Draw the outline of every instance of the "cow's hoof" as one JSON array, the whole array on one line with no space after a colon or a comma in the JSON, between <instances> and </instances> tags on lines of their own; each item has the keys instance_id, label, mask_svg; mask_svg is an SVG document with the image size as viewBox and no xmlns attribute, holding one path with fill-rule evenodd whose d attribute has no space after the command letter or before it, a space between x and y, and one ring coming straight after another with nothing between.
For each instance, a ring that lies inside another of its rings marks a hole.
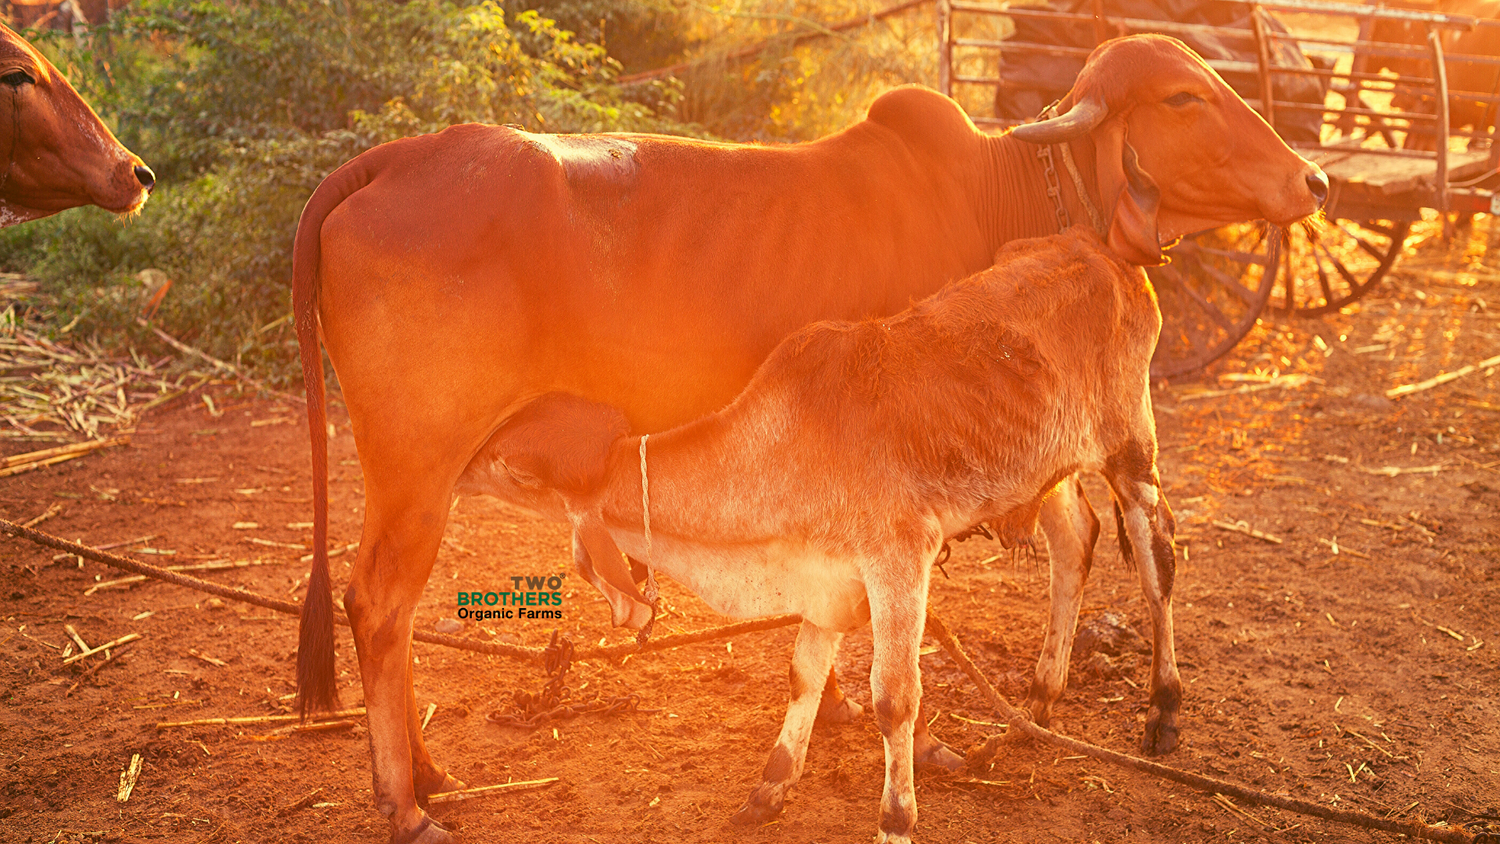
<instances>
[{"instance_id":1,"label":"cow's hoof","mask_svg":"<svg viewBox=\"0 0 1500 844\"><path fill-rule=\"evenodd\" d=\"M410 830L403 832L392 831L391 844L456 844L457 840L453 834L436 822L429 816L424 813L420 822Z\"/></svg>"},{"instance_id":2,"label":"cow's hoof","mask_svg":"<svg viewBox=\"0 0 1500 844\"><path fill-rule=\"evenodd\" d=\"M756 803L748 801L730 817L731 824L741 826L760 825L772 821L781 814L783 806L780 802L773 805Z\"/></svg>"},{"instance_id":3,"label":"cow's hoof","mask_svg":"<svg viewBox=\"0 0 1500 844\"><path fill-rule=\"evenodd\" d=\"M862 706L840 695L837 699L830 700L825 698L821 703L815 720L817 724L838 725L852 723L863 714Z\"/></svg>"},{"instance_id":4,"label":"cow's hoof","mask_svg":"<svg viewBox=\"0 0 1500 844\"><path fill-rule=\"evenodd\" d=\"M964 769L966 765L966 760L941 741L931 737L930 742L926 747L915 748L914 759L917 766L928 766L937 767L956 772Z\"/></svg>"},{"instance_id":5,"label":"cow's hoof","mask_svg":"<svg viewBox=\"0 0 1500 844\"><path fill-rule=\"evenodd\" d=\"M465 783L448 774L444 774L442 779L434 785L425 784L419 781L415 783L415 793L419 802L425 802L431 795L466 789L467 787Z\"/></svg>"},{"instance_id":6,"label":"cow's hoof","mask_svg":"<svg viewBox=\"0 0 1500 844\"><path fill-rule=\"evenodd\" d=\"M1045 728L1049 726L1053 701L1048 699L1034 686L1023 705L1024 709L1030 714L1032 722L1037 726Z\"/></svg>"},{"instance_id":7,"label":"cow's hoof","mask_svg":"<svg viewBox=\"0 0 1500 844\"><path fill-rule=\"evenodd\" d=\"M1160 756L1169 753L1178 745L1178 729L1175 724L1175 713L1167 715L1157 711L1151 711L1148 715L1141 745L1142 753L1147 756Z\"/></svg>"}]
</instances>

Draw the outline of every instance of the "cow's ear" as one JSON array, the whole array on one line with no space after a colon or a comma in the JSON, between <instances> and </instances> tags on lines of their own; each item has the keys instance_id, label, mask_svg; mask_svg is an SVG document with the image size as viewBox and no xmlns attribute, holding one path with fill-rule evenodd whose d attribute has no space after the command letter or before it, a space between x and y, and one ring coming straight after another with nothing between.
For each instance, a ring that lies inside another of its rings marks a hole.
<instances>
[{"instance_id":1,"label":"cow's ear","mask_svg":"<svg viewBox=\"0 0 1500 844\"><path fill-rule=\"evenodd\" d=\"M1126 140L1126 120L1117 117L1094 135L1096 148L1096 179L1102 204L1111 212L1107 235L1107 244L1119 257L1132 264L1153 266L1165 263L1166 259L1160 250L1157 220L1160 192L1154 180L1140 167L1136 153Z\"/></svg>"}]
</instances>

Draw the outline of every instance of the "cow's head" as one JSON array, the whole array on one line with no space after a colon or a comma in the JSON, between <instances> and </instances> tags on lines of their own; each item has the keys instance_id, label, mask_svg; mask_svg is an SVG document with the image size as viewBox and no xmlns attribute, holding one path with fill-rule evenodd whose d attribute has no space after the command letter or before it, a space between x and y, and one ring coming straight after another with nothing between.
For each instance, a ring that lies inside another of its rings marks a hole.
<instances>
[{"instance_id":1,"label":"cow's head","mask_svg":"<svg viewBox=\"0 0 1500 844\"><path fill-rule=\"evenodd\" d=\"M154 185L154 175L142 160L123 147L53 65L16 33L0 24L0 168L0 225L9 225L49 215L71 207L92 204L118 214L134 213L145 203Z\"/></svg>"},{"instance_id":2,"label":"cow's head","mask_svg":"<svg viewBox=\"0 0 1500 844\"><path fill-rule=\"evenodd\" d=\"M1160 246L1186 234L1223 225L1263 218L1284 226L1316 213L1328 195L1328 180L1319 168L1296 153L1193 51L1177 39L1156 35L1137 35L1105 42L1092 53L1071 91L1059 105L1060 116L1014 129L1015 137L1032 143L1051 144L1092 139L1092 144L1074 144L1081 167L1091 169L1109 226L1108 245L1133 264L1161 263Z\"/></svg>"},{"instance_id":3,"label":"cow's head","mask_svg":"<svg viewBox=\"0 0 1500 844\"><path fill-rule=\"evenodd\" d=\"M525 489L550 491L560 495L573 528L574 561L578 571L604 595L611 608L613 625L641 629L651 620L654 610L637 588L624 557L605 526L600 500L608 482L609 453L616 442L629 434L629 426L622 411L566 393L548 393L531 402L504 423L485 447L502 463L514 482Z\"/></svg>"}]
</instances>

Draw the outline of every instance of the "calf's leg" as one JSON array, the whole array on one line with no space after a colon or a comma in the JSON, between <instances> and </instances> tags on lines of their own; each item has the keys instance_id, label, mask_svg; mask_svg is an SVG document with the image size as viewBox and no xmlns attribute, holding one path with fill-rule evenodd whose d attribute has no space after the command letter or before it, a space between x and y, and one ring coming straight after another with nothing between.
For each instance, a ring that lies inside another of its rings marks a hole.
<instances>
[{"instance_id":1,"label":"calf's leg","mask_svg":"<svg viewBox=\"0 0 1500 844\"><path fill-rule=\"evenodd\" d=\"M1120 538L1122 553L1135 564L1153 623L1153 654L1150 698L1141 749L1147 755L1162 755L1174 749L1178 740L1177 718L1181 703L1182 686L1175 658L1171 597L1175 576L1175 552L1172 541L1175 533L1175 521L1162 491L1153 461L1147 461L1142 468L1110 476L1120 510L1118 518L1123 528ZM1124 465L1143 466L1139 461L1123 460Z\"/></svg>"},{"instance_id":2,"label":"calf's leg","mask_svg":"<svg viewBox=\"0 0 1500 844\"><path fill-rule=\"evenodd\" d=\"M1048 726L1052 708L1066 687L1070 659L1082 597L1082 591L1091 568L1093 550L1099 531L1099 521L1085 496L1079 478L1075 475L1064 480L1044 502L1040 515L1040 522L1048 542L1050 562L1050 612L1046 635L1026 704L1034 722L1041 726Z\"/></svg>"},{"instance_id":3,"label":"calf's leg","mask_svg":"<svg viewBox=\"0 0 1500 844\"><path fill-rule=\"evenodd\" d=\"M936 766L955 771L962 769L965 763L964 758L930 733L928 726L929 714L924 704L915 722L913 740L915 764ZM846 698L838 686L835 672L830 672L819 707L816 724L836 724L849 723L863 713L862 706Z\"/></svg>"},{"instance_id":4,"label":"calf's leg","mask_svg":"<svg viewBox=\"0 0 1500 844\"><path fill-rule=\"evenodd\" d=\"M821 628L804 620L799 631L790 672L790 700L781 732L764 769L763 782L752 791L746 802L731 818L732 823L743 825L763 823L776 817L782 811L785 793L802 775L810 733L824 693L831 680L831 669L843 634Z\"/></svg>"},{"instance_id":5,"label":"calf's leg","mask_svg":"<svg viewBox=\"0 0 1500 844\"><path fill-rule=\"evenodd\" d=\"M876 724L884 739L886 772L876 844L909 844L917 822L913 775L914 727L920 711L921 688L918 656L924 627L930 569L941 543L941 533L935 530L931 545L907 556L881 559L865 577L870 606L874 648L871 676L872 707Z\"/></svg>"}]
</instances>

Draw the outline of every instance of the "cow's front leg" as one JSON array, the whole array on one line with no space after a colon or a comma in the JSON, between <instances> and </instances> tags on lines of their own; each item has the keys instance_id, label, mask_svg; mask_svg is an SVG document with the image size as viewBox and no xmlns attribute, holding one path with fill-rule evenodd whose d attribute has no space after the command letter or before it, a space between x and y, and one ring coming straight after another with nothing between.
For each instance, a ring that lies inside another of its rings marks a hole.
<instances>
[{"instance_id":1,"label":"cow's front leg","mask_svg":"<svg viewBox=\"0 0 1500 844\"><path fill-rule=\"evenodd\" d=\"M765 766L762 783L753 790L746 802L731 818L733 823L742 825L763 823L776 817L782 810L786 792L802 775L810 733L827 683L831 681L831 669L842 635L816 626L804 620L801 624L790 671L790 699L782 730Z\"/></svg>"},{"instance_id":2,"label":"cow's front leg","mask_svg":"<svg viewBox=\"0 0 1500 844\"><path fill-rule=\"evenodd\" d=\"M413 742L415 700L411 680L411 639L414 608L434 561L446 518L446 506L417 509L408 500L398 507L382 501L374 488L367 500L366 524L344 603L354 636L365 697L370 736L375 805L391 824L391 844L451 844L453 837L416 805L416 782L424 780L427 787L446 782L447 777L431 760L419 737Z\"/></svg>"},{"instance_id":3,"label":"cow's front leg","mask_svg":"<svg viewBox=\"0 0 1500 844\"><path fill-rule=\"evenodd\" d=\"M1150 699L1141 747L1145 755L1162 755L1174 749L1178 740L1177 719L1181 704L1182 686L1175 658L1171 597L1175 576L1175 551L1173 545L1175 522L1152 465L1149 470L1131 477L1110 478L1118 503L1122 553L1135 564L1152 620L1154 633Z\"/></svg>"},{"instance_id":4,"label":"cow's front leg","mask_svg":"<svg viewBox=\"0 0 1500 844\"><path fill-rule=\"evenodd\" d=\"M1081 484L1076 475L1063 481L1045 501L1040 513L1040 522L1048 542L1050 565L1050 611L1046 635L1026 704L1035 723L1044 727L1049 724L1052 708L1065 689L1083 589L1091 567L1093 552L1099 531L1099 522L1084 494Z\"/></svg>"}]
</instances>

